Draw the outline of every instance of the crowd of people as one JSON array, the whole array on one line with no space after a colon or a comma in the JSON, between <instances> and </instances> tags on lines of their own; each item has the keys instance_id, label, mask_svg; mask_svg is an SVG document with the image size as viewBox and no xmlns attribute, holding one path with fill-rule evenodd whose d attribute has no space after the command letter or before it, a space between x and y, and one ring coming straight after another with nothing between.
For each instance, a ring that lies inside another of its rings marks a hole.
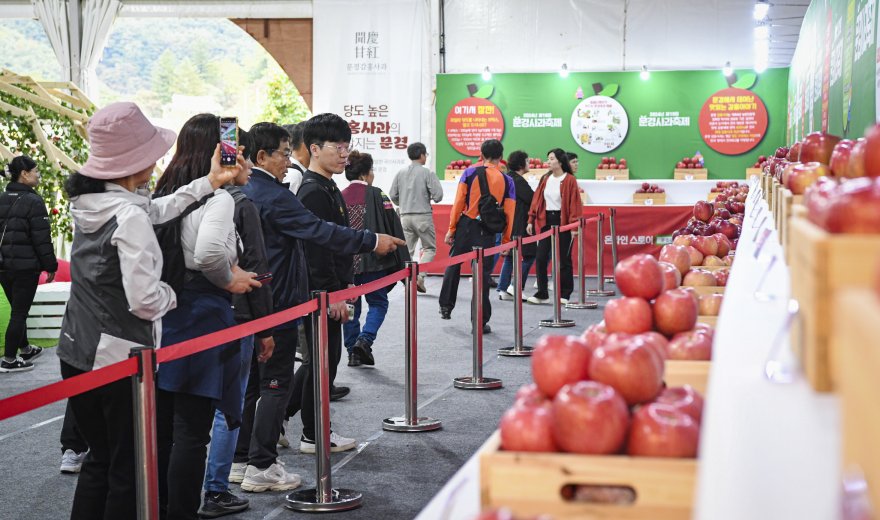
<instances>
[{"instance_id":1,"label":"crowd of people","mask_svg":"<svg viewBox=\"0 0 880 520\"><path fill-rule=\"evenodd\" d=\"M178 133L152 125L134 103L114 103L96 112L87 127L92 152L83 167L64 183L75 225L70 267L72 282L57 351L65 379L125 360L134 346L161 348L249 321L307 302L312 290L336 291L374 281L399 270L420 251L419 263L432 262L437 248L431 202L443 200L441 182L426 166L428 151L422 143L412 143L406 152L412 163L397 173L388 195L374 185L372 155L350 149L351 131L345 119L327 112L286 128L267 121L239 131L239 152L234 166L221 166L219 117L209 114L194 115ZM299 451L315 454L315 364L310 320L298 319L227 344L162 364L157 377L157 429L161 518L170 519L212 518L246 510L248 500L229 491L231 482L248 492L295 490L302 480L278 459L278 445L289 446L288 421L299 412L302 423ZM576 158L557 148L548 153L549 170L534 191L526 180L529 155L519 150L509 155L505 170L501 141L489 140L482 144L480 162L464 172L458 185L445 242L451 246L450 257L578 220L582 206L575 178ZM136 501L132 390L126 379L69 398L62 429L62 472L80 473L70 514L73 519L134 518ZM45 203L34 190L40 179L36 162L24 155L11 160L4 173L10 181L0 199L0 282L12 308L0 372L30 371L41 347L28 345L25 323L42 271L51 283L56 266ZM344 345L351 367L375 365L373 346L387 312L389 285L354 300L329 305L328 337L331 401L345 397L351 389L333 384ZM523 273L537 265L538 289L528 302L548 303L547 271L549 240L522 249ZM460 265L447 267L439 297L441 318L449 320L456 302ZM491 332L490 274L494 261L484 261L483 332ZM573 289L570 254L562 253L561 296L568 299ZM500 300L510 300L511 257L506 255L497 289ZM357 441L331 429L331 452L352 450ZM177 141L174 155L151 193L149 187L157 163ZM333 177L344 173L350 185L340 191ZM562 233L562 250L570 249L571 233ZM418 274L417 290L426 293L424 273Z\"/></svg>"}]
</instances>

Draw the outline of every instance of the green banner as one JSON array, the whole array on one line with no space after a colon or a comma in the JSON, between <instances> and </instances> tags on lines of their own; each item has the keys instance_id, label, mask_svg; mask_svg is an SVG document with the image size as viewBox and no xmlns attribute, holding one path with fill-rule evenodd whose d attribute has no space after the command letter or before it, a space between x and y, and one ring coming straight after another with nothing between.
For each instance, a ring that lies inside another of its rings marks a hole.
<instances>
[{"instance_id":1,"label":"green banner","mask_svg":"<svg viewBox=\"0 0 880 520\"><path fill-rule=\"evenodd\" d=\"M436 118L437 122L436 167L439 175L455 161L475 160L481 142L488 138L501 138L506 154L518 149L526 151L530 157L544 159L551 148L561 148L579 155L579 178L593 178L602 157L625 158L632 179L672 179L674 167L684 158L701 154L710 178L742 180L759 155L771 155L785 140L787 69L771 69L758 76L749 70L739 71L729 82L720 71L674 71L652 72L648 80L641 80L639 72L571 73L566 79L555 73L495 74L486 82L477 74L450 74L437 76Z\"/></svg>"},{"instance_id":2,"label":"green banner","mask_svg":"<svg viewBox=\"0 0 880 520\"><path fill-rule=\"evenodd\" d=\"M877 63L877 0L813 0L804 17L789 76L788 97L787 141L794 142L810 132L823 130L833 134L853 139L863 136L866 129L876 121Z\"/></svg>"}]
</instances>

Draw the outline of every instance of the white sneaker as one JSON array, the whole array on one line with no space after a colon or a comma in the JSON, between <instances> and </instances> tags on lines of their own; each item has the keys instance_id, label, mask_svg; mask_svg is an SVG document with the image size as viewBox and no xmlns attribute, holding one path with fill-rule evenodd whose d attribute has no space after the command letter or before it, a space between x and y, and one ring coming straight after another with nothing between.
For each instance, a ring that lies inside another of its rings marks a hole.
<instances>
[{"instance_id":1,"label":"white sneaker","mask_svg":"<svg viewBox=\"0 0 880 520\"><path fill-rule=\"evenodd\" d=\"M538 298L534 296L530 297L526 300L526 301L531 304L541 305L544 304L549 304L550 301L549 298Z\"/></svg>"},{"instance_id":2,"label":"white sneaker","mask_svg":"<svg viewBox=\"0 0 880 520\"><path fill-rule=\"evenodd\" d=\"M79 473L87 452L77 453L70 449L67 449L63 454L60 469L61 473L72 474Z\"/></svg>"},{"instance_id":3,"label":"white sneaker","mask_svg":"<svg viewBox=\"0 0 880 520\"><path fill-rule=\"evenodd\" d=\"M285 419L283 422L282 431L280 434L279 439L277 444L285 448L290 448L290 442L286 437L286 433L288 430L289 420Z\"/></svg>"},{"instance_id":4,"label":"white sneaker","mask_svg":"<svg viewBox=\"0 0 880 520\"><path fill-rule=\"evenodd\" d=\"M246 471L247 465L246 463L237 463L233 462L231 468L228 480L231 483L240 483L244 480Z\"/></svg>"},{"instance_id":5,"label":"white sneaker","mask_svg":"<svg viewBox=\"0 0 880 520\"><path fill-rule=\"evenodd\" d=\"M241 489L250 492L278 491L293 490L300 486L301 482L300 476L296 474L286 472L280 464L276 463L264 470L260 470L252 465L248 465L246 470L244 479L241 484Z\"/></svg>"},{"instance_id":6,"label":"white sneaker","mask_svg":"<svg viewBox=\"0 0 880 520\"><path fill-rule=\"evenodd\" d=\"M499 300L504 301L513 301L515 297L511 295L507 292L497 291L498 296Z\"/></svg>"},{"instance_id":7,"label":"white sneaker","mask_svg":"<svg viewBox=\"0 0 880 520\"><path fill-rule=\"evenodd\" d=\"M569 300L565 298L560 298L560 303L563 305L565 305L569 303Z\"/></svg>"},{"instance_id":8,"label":"white sneaker","mask_svg":"<svg viewBox=\"0 0 880 520\"><path fill-rule=\"evenodd\" d=\"M553 291L554 289L551 283L552 279L548 277L548 291ZM536 280L533 285L533 288L538 289L538 283Z\"/></svg>"},{"instance_id":9,"label":"white sneaker","mask_svg":"<svg viewBox=\"0 0 880 520\"><path fill-rule=\"evenodd\" d=\"M331 432L330 437L330 451L333 453L347 451L356 447L356 440L352 438L347 438L339 435L335 432ZM301 453L312 454L316 453L315 442L302 436L300 444L300 449Z\"/></svg>"}]
</instances>

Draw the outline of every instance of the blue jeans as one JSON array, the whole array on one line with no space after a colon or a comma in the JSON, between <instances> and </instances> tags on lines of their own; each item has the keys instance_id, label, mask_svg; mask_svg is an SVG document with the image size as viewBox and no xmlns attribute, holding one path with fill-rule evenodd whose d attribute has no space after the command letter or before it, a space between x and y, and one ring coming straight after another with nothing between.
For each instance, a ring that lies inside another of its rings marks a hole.
<instances>
[{"instance_id":1,"label":"blue jeans","mask_svg":"<svg viewBox=\"0 0 880 520\"><path fill-rule=\"evenodd\" d=\"M354 319L343 324L344 344L350 354L357 339L363 339L371 346L375 340L379 329L384 321L389 305L387 288L382 288L364 296L369 307L363 327L361 329L360 320L362 304L360 297L355 301ZM354 285L362 285L379 279L387 275L386 270L377 272L363 273L354 276Z\"/></svg>"},{"instance_id":2,"label":"blue jeans","mask_svg":"<svg viewBox=\"0 0 880 520\"><path fill-rule=\"evenodd\" d=\"M513 270L513 257L511 253L507 256L505 256L501 271L497 289L498 292L503 292L507 290L510 284ZM522 260L522 278L521 283L523 290L525 287L526 279L528 278L528 274L535 261L535 257L524 257Z\"/></svg>"},{"instance_id":3,"label":"blue jeans","mask_svg":"<svg viewBox=\"0 0 880 520\"><path fill-rule=\"evenodd\" d=\"M204 484L204 490L211 492L223 492L228 490L229 486L228 479L239 434L240 428L229 430L224 414L218 410L215 410L211 439L207 460ZM254 336L249 336L241 339L241 365L240 378L242 402L243 408L245 391L247 386L254 346Z\"/></svg>"}]
</instances>

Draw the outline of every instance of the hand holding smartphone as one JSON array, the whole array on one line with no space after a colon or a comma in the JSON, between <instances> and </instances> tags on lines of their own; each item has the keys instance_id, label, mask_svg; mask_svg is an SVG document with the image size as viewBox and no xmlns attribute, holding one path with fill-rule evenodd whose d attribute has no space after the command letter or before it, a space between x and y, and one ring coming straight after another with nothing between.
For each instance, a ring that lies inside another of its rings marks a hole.
<instances>
[{"instance_id":1,"label":"hand holding smartphone","mask_svg":"<svg viewBox=\"0 0 880 520\"><path fill-rule=\"evenodd\" d=\"M237 163L238 147L238 124L237 117L220 117L220 124L221 161L221 167L234 168Z\"/></svg>"},{"instance_id":2,"label":"hand holding smartphone","mask_svg":"<svg viewBox=\"0 0 880 520\"><path fill-rule=\"evenodd\" d=\"M260 274L256 276L252 279L262 282L267 281L271 281L273 275L270 271L266 273Z\"/></svg>"}]
</instances>

